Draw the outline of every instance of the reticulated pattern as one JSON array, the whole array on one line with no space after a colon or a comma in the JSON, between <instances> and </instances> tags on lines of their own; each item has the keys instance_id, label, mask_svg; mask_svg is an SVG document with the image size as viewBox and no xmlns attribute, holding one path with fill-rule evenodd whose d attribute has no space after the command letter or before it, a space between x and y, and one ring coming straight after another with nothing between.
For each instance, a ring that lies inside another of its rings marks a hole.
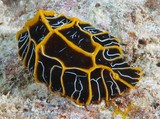
<instances>
[{"instance_id":1,"label":"reticulated pattern","mask_svg":"<svg viewBox=\"0 0 160 119\"><path fill-rule=\"evenodd\" d=\"M133 88L141 78L142 72L139 68L132 68L129 64L125 62L122 51L119 44L120 40L112 36L108 33L95 28L91 25L76 18L69 18L63 15L59 15L59 14L53 11L45 11L41 10L37 12L34 18L26 22L24 28L17 33L18 46L19 52L18 50L19 55L23 61L25 67L27 67L30 71L34 73L35 80L39 82L45 83L53 91L59 91L61 94L70 98L79 105L88 105L92 102L99 103L103 99L107 101L113 98L118 94L122 94L122 92L128 88Z\"/></svg>"}]
</instances>

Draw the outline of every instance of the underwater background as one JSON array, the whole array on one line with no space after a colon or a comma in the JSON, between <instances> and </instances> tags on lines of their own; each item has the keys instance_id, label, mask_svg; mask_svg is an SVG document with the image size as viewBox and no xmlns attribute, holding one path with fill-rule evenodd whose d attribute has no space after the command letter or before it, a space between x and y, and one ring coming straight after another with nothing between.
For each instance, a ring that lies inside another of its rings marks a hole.
<instances>
[{"instance_id":1,"label":"underwater background","mask_svg":"<svg viewBox=\"0 0 160 119\"><path fill-rule=\"evenodd\" d=\"M65 119L124 119L131 119L159 119L160 117L160 0L84 0L31 0L0 0L0 118L15 119L13 118L20 119L34 118L43 119L56 119L60 118ZM118 97L106 108L105 101L103 101L99 104L92 104L86 107L82 106L78 106L68 98L62 97L57 93L51 93L45 85L35 82L33 77L23 66L22 62L18 56L18 49L16 37L16 33L23 27L26 21L34 16L38 9L53 10L71 17L76 17L82 20L90 23L95 27L101 30L108 31L114 36L119 38L121 41L121 45L127 62L133 66L141 68L143 70L143 74L142 78L134 90L131 90Z\"/></svg>"}]
</instances>

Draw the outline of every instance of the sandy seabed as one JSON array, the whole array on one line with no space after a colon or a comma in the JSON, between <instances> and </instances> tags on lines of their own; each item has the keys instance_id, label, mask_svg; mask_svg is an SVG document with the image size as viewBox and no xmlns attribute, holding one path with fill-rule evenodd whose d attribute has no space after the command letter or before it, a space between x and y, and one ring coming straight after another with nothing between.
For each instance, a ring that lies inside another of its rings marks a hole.
<instances>
[{"instance_id":1,"label":"sandy seabed","mask_svg":"<svg viewBox=\"0 0 160 119\"><path fill-rule=\"evenodd\" d=\"M0 0L0 74L0 118L9 119L23 119L27 118L36 119L56 119L60 118L75 119L86 119L90 118L97 119L119 119L123 118L132 119L160 119L160 1L158 0L81 0L49 0L38 2L38 0ZM99 105L92 104L86 107L82 107L78 106L68 99L69 98L62 97L57 93L50 92L45 85L41 84L35 82L33 76L25 68L24 70L22 62L18 57L17 50L16 32L22 28L27 20L33 17L38 9L53 10L71 17L77 17L82 20L91 23L93 26L102 30L108 31L113 35L121 39L121 46L127 61L133 66L140 67L143 71L143 75L141 81L136 85L136 89L125 93L114 101L107 107L103 101Z\"/></svg>"}]
</instances>

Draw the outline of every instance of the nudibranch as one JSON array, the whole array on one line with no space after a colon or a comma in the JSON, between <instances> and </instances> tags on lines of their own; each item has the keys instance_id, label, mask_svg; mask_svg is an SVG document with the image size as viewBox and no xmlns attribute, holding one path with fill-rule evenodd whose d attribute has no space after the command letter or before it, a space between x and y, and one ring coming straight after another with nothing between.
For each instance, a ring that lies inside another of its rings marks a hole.
<instances>
[{"instance_id":1,"label":"nudibranch","mask_svg":"<svg viewBox=\"0 0 160 119\"><path fill-rule=\"evenodd\" d=\"M136 67L132 67L127 63L126 63L124 58L122 49L120 47L120 40L109 33L98 29L94 27L90 24L82 21L77 18L73 18L67 17L54 11L49 11L39 10L33 19L28 20L25 24L24 28L17 33L16 37L18 41L18 52L19 56L23 61L24 67L28 68L29 71L32 72L36 81L46 84L52 91L60 92L64 96L69 98L79 105L88 105L92 103L99 103L103 98L107 102L111 100L118 95L121 95L126 89L130 89L134 88L138 81L141 79L142 73L141 69Z\"/></svg>"}]
</instances>

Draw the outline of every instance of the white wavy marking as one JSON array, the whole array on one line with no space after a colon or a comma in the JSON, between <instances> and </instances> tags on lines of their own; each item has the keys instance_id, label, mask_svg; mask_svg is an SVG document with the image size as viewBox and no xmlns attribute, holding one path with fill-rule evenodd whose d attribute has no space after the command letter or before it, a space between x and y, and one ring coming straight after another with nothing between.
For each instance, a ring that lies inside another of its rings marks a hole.
<instances>
[{"instance_id":1,"label":"white wavy marking","mask_svg":"<svg viewBox=\"0 0 160 119\"><path fill-rule=\"evenodd\" d=\"M68 34L72 31L69 31L65 34Z\"/></svg>"},{"instance_id":2,"label":"white wavy marking","mask_svg":"<svg viewBox=\"0 0 160 119\"><path fill-rule=\"evenodd\" d=\"M33 66L28 70L31 72L33 72Z\"/></svg>"},{"instance_id":3,"label":"white wavy marking","mask_svg":"<svg viewBox=\"0 0 160 119\"><path fill-rule=\"evenodd\" d=\"M114 65L112 61L111 63L111 67L120 66L124 64L126 64L126 62L116 63Z\"/></svg>"},{"instance_id":4,"label":"white wavy marking","mask_svg":"<svg viewBox=\"0 0 160 119\"><path fill-rule=\"evenodd\" d=\"M63 19L59 21L56 23L51 25L55 25L64 24L64 20L66 19Z\"/></svg>"},{"instance_id":5,"label":"white wavy marking","mask_svg":"<svg viewBox=\"0 0 160 119\"><path fill-rule=\"evenodd\" d=\"M43 30L41 29L45 26L43 25L40 26L42 27L37 26L35 30L36 33L38 30ZM43 33L47 30L46 29L45 27Z\"/></svg>"},{"instance_id":6,"label":"white wavy marking","mask_svg":"<svg viewBox=\"0 0 160 119\"><path fill-rule=\"evenodd\" d=\"M38 25L35 30L35 32L37 32L39 27Z\"/></svg>"},{"instance_id":7,"label":"white wavy marking","mask_svg":"<svg viewBox=\"0 0 160 119\"><path fill-rule=\"evenodd\" d=\"M94 36L98 41L103 42L108 41L108 39L101 39L96 36Z\"/></svg>"},{"instance_id":8,"label":"white wavy marking","mask_svg":"<svg viewBox=\"0 0 160 119\"><path fill-rule=\"evenodd\" d=\"M109 50L110 52L109 48L107 51L107 55L112 57L115 56L119 56L120 54L119 53L109 54ZM104 50L104 52L105 52L105 51Z\"/></svg>"},{"instance_id":9,"label":"white wavy marking","mask_svg":"<svg viewBox=\"0 0 160 119\"><path fill-rule=\"evenodd\" d=\"M139 75L140 72L136 71L135 74Z\"/></svg>"},{"instance_id":10,"label":"white wavy marking","mask_svg":"<svg viewBox=\"0 0 160 119\"><path fill-rule=\"evenodd\" d=\"M73 40L74 36L76 38L77 35L77 31L70 36Z\"/></svg>"},{"instance_id":11,"label":"white wavy marking","mask_svg":"<svg viewBox=\"0 0 160 119\"><path fill-rule=\"evenodd\" d=\"M40 29L39 26L36 27L35 32L39 31L38 30L38 29L41 30L43 30L41 29L45 26L43 25L41 25ZM45 37L44 34L43 34L41 38L38 39L38 42L42 41ZM46 31L46 28L44 28L43 33Z\"/></svg>"},{"instance_id":12,"label":"white wavy marking","mask_svg":"<svg viewBox=\"0 0 160 119\"><path fill-rule=\"evenodd\" d=\"M22 56L20 57L24 58L24 56L28 48L28 44L27 44L22 53Z\"/></svg>"},{"instance_id":13,"label":"white wavy marking","mask_svg":"<svg viewBox=\"0 0 160 119\"><path fill-rule=\"evenodd\" d=\"M52 20L53 19L61 18L61 15L57 15L57 16L48 16L46 18L48 20L48 22L51 22L49 20ZM66 20L66 23L69 23L70 22L70 20L68 20L68 18L66 18L66 17L59 22ZM66 18L66 19L65 18Z\"/></svg>"},{"instance_id":14,"label":"white wavy marking","mask_svg":"<svg viewBox=\"0 0 160 119\"><path fill-rule=\"evenodd\" d=\"M50 76L49 81L51 85L52 77L52 73L55 67L56 68L62 69L63 68L57 65L53 65L51 69L50 70L50 74L49 78ZM60 92L61 88L61 86L59 90Z\"/></svg>"},{"instance_id":15,"label":"white wavy marking","mask_svg":"<svg viewBox=\"0 0 160 119\"><path fill-rule=\"evenodd\" d=\"M87 26L89 27L84 27L83 30L87 31L87 32L95 34L99 32L96 31L98 30L91 26Z\"/></svg>"},{"instance_id":16,"label":"white wavy marking","mask_svg":"<svg viewBox=\"0 0 160 119\"><path fill-rule=\"evenodd\" d=\"M73 96L76 92L79 92L79 94L77 99L78 101L81 95L82 89L83 91L83 86L81 82L82 81L77 78L80 77L86 77L88 76L78 75L76 73L67 71L68 72L64 72L67 73L75 75L74 88L75 89L73 93L71 95L72 98ZM80 85L80 90L77 90L76 84L79 83Z\"/></svg>"},{"instance_id":17,"label":"white wavy marking","mask_svg":"<svg viewBox=\"0 0 160 119\"><path fill-rule=\"evenodd\" d=\"M40 30L45 26L43 25L41 25Z\"/></svg>"},{"instance_id":18,"label":"white wavy marking","mask_svg":"<svg viewBox=\"0 0 160 119\"><path fill-rule=\"evenodd\" d=\"M74 87L75 89L71 96L73 96L75 92L79 92L79 95L77 99L79 100L79 99L81 95L82 89L83 91L83 86L80 80L76 77L74 83ZM76 87L77 81L77 79L79 84L80 84L81 89L79 90L78 91Z\"/></svg>"},{"instance_id":19,"label":"white wavy marking","mask_svg":"<svg viewBox=\"0 0 160 119\"><path fill-rule=\"evenodd\" d=\"M40 63L42 67L42 77L46 84L48 85L48 83L45 78L44 76L45 68L43 64L43 62L39 61L37 62Z\"/></svg>"},{"instance_id":20,"label":"white wavy marking","mask_svg":"<svg viewBox=\"0 0 160 119\"><path fill-rule=\"evenodd\" d=\"M79 40L78 45L85 39L83 38Z\"/></svg>"},{"instance_id":21,"label":"white wavy marking","mask_svg":"<svg viewBox=\"0 0 160 119\"><path fill-rule=\"evenodd\" d=\"M56 28L60 26L64 26L62 25L67 24L71 22L69 20L63 19L61 20L56 23L51 25L51 27L55 27ZM66 20L66 22L64 21Z\"/></svg>"},{"instance_id":22,"label":"white wavy marking","mask_svg":"<svg viewBox=\"0 0 160 119\"><path fill-rule=\"evenodd\" d=\"M107 41L111 41L115 44L119 45L119 43L113 41L113 38L112 40L109 36L109 38L101 39L96 36L94 36L98 41L102 42L102 43ZM105 45L107 45L106 43ZM111 44L111 43L110 42L110 44Z\"/></svg>"},{"instance_id":23,"label":"white wavy marking","mask_svg":"<svg viewBox=\"0 0 160 119\"><path fill-rule=\"evenodd\" d=\"M47 21L49 19L55 19L57 17L53 16L48 16L46 17Z\"/></svg>"},{"instance_id":24,"label":"white wavy marking","mask_svg":"<svg viewBox=\"0 0 160 119\"><path fill-rule=\"evenodd\" d=\"M24 36L26 37L22 36L21 37L22 33L20 36L20 39L18 40L19 44L20 42L24 42L19 49L20 49L26 44L29 39L29 36L26 32L27 35ZM24 41L25 39L25 43Z\"/></svg>"},{"instance_id":25,"label":"white wavy marking","mask_svg":"<svg viewBox=\"0 0 160 119\"><path fill-rule=\"evenodd\" d=\"M44 28L43 33L45 33L46 29L47 28Z\"/></svg>"},{"instance_id":26,"label":"white wavy marking","mask_svg":"<svg viewBox=\"0 0 160 119\"><path fill-rule=\"evenodd\" d=\"M65 50L67 47L65 47L63 48L59 51L59 53Z\"/></svg>"},{"instance_id":27,"label":"white wavy marking","mask_svg":"<svg viewBox=\"0 0 160 119\"><path fill-rule=\"evenodd\" d=\"M120 56L120 54L119 53L109 54L109 48L107 51L107 56L111 57L116 56ZM105 49L102 54L104 59L109 60L111 59L108 59L105 55Z\"/></svg>"},{"instance_id":28,"label":"white wavy marking","mask_svg":"<svg viewBox=\"0 0 160 119\"><path fill-rule=\"evenodd\" d=\"M110 86L109 88L111 89L111 94L113 97L113 82L111 81L106 81L112 84Z\"/></svg>"},{"instance_id":29,"label":"white wavy marking","mask_svg":"<svg viewBox=\"0 0 160 119\"><path fill-rule=\"evenodd\" d=\"M38 39L38 42L40 42L45 38L44 33L41 38Z\"/></svg>"},{"instance_id":30,"label":"white wavy marking","mask_svg":"<svg viewBox=\"0 0 160 119\"><path fill-rule=\"evenodd\" d=\"M111 91L111 93L112 97L115 93L114 92L113 86L115 83L116 87L115 90L116 88L118 92L120 95L120 89L118 85L114 80L110 72L110 77L112 81L106 81L110 83L111 83L110 87L109 87Z\"/></svg>"},{"instance_id":31,"label":"white wavy marking","mask_svg":"<svg viewBox=\"0 0 160 119\"><path fill-rule=\"evenodd\" d=\"M136 85L138 83L136 82L131 82L132 85Z\"/></svg>"},{"instance_id":32,"label":"white wavy marking","mask_svg":"<svg viewBox=\"0 0 160 119\"><path fill-rule=\"evenodd\" d=\"M30 57L29 58L28 65L29 63L28 68L29 68L31 63L30 63L33 56L33 52L35 52L34 45L33 46ZM28 55L29 55L29 54L28 53Z\"/></svg>"},{"instance_id":33,"label":"white wavy marking","mask_svg":"<svg viewBox=\"0 0 160 119\"><path fill-rule=\"evenodd\" d=\"M120 44L116 42L115 43L112 39L110 43L104 45L104 47L114 45L112 44L118 45ZM108 39L108 41L109 41L109 40Z\"/></svg>"},{"instance_id":34,"label":"white wavy marking","mask_svg":"<svg viewBox=\"0 0 160 119\"><path fill-rule=\"evenodd\" d=\"M97 86L99 96L98 94L98 100L100 101L101 94L100 91L100 87L98 81L98 80L102 78L100 77L99 77L96 79L93 78L89 81L94 81L95 82Z\"/></svg>"},{"instance_id":35,"label":"white wavy marking","mask_svg":"<svg viewBox=\"0 0 160 119\"><path fill-rule=\"evenodd\" d=\"M117 70L117 71L121 76L129 78L133 80L137 80L137 78L134 78L130 76L122 74L121 72Z\"/></svg>"},{"instance_id":36,"label":"white wavy marking","mask_svg":"<svg viewBox=\"0 0 160 119\"><path fill-rule=\"evenodd\" d=\"M112 80L116 86L116 88L119 94L120 94L121 90L120 92L120 89L118 85L114 80L110 72L110 76Z\"/></svg>"},{"instance_id":37,"label":"white wavy marking","mask_svg":"<svg viewBox=\"0 0 160 119\"><path fill-rule=\"evenodd\" d=\"M20 35L19 39L20 37L19 42L23 42L25 39L26 38L29 36L27 31L22 37L22 34L20 34Z\"/></svg>"}]
</instances>

